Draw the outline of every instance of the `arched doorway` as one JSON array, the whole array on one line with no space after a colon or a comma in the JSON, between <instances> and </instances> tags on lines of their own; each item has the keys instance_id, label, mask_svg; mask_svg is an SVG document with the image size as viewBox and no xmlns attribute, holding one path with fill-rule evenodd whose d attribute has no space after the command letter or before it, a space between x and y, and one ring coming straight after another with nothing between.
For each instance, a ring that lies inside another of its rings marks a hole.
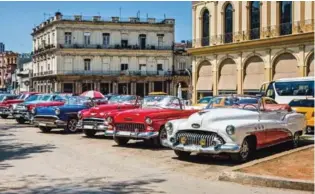
<instances>
[{"instance_id":1,"label":"arched doorway","mask_svg":"<svg viewBox=\"0 0 315 194\"><path fill-rule=\"evenodd\" d=\"M282 78L286 78L299 77L298 70L298 63L295 57L290 53L283 53L276 58L273 65L273 80L276 80Z\"/></svg>"},{"instance_id":2,"label":"arched doorway","mask_svg":"<svg viewBox=\"0 0 315 194\"><path fill-rule=\"evenodd\" d=\"M220 64L219 69L219 79L218 86L219 94L232 93L236 93L237 89L237 68L235 63L233 59L229 58L227 58Z\"/></svg>"},{"instance_id":3,"label":"arched doorway","mask_svg":"<svg viewBox=\"0 0 315 194\"><path fill-rule=\"evenodd\" d=\"M308 60L307 65L307 76L314 76L314 53L312 53Z\"/></svg>"},{"instance_id":4,"label":"arched doorway","mask_svg":"<svg viewBox=\"0 0 315 194\"><path fill-rule=\"evenodd\" d=\"M262 59L260 57L256 56L252 56L245 62L244 69L243 89L244 94L258 94L261 86L264 82L264 63Z\"/></svg>"},{"instance_id":5,"label":"arched doorway","mask_svg":"<svg viewBox=\"0 0 315 194\"><path fill-rule=\"evenodd\" d=\"M213 85L212 80L212 68L211 63L207 61L203 61L199 66L199 69L197 75L197 80L196 87L198 99L204 96L208 96L212 95L212 89Z\"/></svg>"}]
</instances>

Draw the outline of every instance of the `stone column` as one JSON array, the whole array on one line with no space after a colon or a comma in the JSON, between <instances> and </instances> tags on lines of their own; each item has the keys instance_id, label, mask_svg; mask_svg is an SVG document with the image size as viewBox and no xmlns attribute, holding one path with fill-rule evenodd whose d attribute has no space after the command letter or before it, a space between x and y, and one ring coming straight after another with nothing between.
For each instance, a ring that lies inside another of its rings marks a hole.
<instances>
[{"instance_id":1,"label":"stone column","mask_svg":"<svg viewBox=\"0 0 315 194\"><path fill-rule=\"evenodd\" d=\"M166 93L169 94L170 94L170 84L167 80L166 89Z\"/></svg>"},{"instance_id":2,"label":"stone column","mask_svg":"<svg viewBox=\"0 0 315 194\"><path fill-rule=\"evenodd\" d=\"M170 87L169 85L170 89L170 95L174 95L173 91L173 87L174 83L173 85L173 79L170 83Z\"/></svg>"},{"instance_id":3,"label":"stone column","mask_svg":"<svg viewBox=\"0 0 315 194\"><path fill-rule=\"evenodd\" d=\"M264 75L265 73L265 82L269 82L272 81L272 71L271 56L271 49L268 49L266 52L266 58L265 71Z\"/></svg>"},{"instance_id":4,"label":"stone column","mask_svg":"<svg viewBox=\"0 0 315 194\"><path fill-rule=\"evenodd\" d=\"M299 48L299 54L298 52L299 57L298 66L299 76L303 77L306 76L306 72L307 62L305 64L305 45L300 45Z\"/></svg>"},{"instance_id":5,"label":"stone column","mask_svg":"<svg viewBox=\"0 0 315 194\"><path fill-rule=\"evenodd\" d=\"M62 83L59 81L57 81L56 85L57 83L57 92L62 92Z\"/></svg>"},{"instance_id":6,"label":"stone column","mask_svg":"<svg viewBox=\"0 0 315 194\"><path fill-rule=\"evenodd\" d=\"M238 60L235 62L237 62L236 66L237 64L237 94L243 94L243 74L242 59L242 53L239 53L238 56Z\"/></svg>"}]
</instances>

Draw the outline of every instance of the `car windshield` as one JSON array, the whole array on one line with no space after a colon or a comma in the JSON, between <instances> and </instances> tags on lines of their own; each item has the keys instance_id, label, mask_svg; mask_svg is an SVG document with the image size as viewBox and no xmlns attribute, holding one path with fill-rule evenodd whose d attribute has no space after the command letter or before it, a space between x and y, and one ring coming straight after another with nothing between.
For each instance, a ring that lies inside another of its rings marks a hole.
<instances>
[{"instance_id":1,"label":"car windshield","mask_svg":"<svg viewBox=\"0 0 315 194\"><path fill-rule=\"evenodd\" d=\"M40 99L41 96L39 95L32 95L28 97L25 101L29 102L30 101L34 101Z\"/></svg>"},{"instance_id":2,"label":"car windshield","mask_svg":"<svg viewBox=\"0 0 315 194\"><path fill-rule=\"evenodd\" d=\"M289 106L294 107L305 107L314 108L314 100L312 99L302 99L300 100L292 100L289 104Z\"/></svg>"},{"instance_id":3,"label":"car windshield","mask_svg":"<svg viewBox=\"0 0 315 194\"><path fill-rule=\"evenodd\" d=\"M135 96L124 95L120 95L118 96L114 96L110 98L109 103L110 104L118 104L116 103L123 104L135 104L137 97Z\"/></svg>"},{"instance_id":4,"label":"car windshield","mask_svg":"<svg viewBox=\"0 0 315 194\"><path fill-rule=\"evenodd\" d=\"M142 108L166 108L175 109L179 109L181 108L179 99L171 96L162 96L158 95L160 96L146 96L143 101Z\"/></svg>"},{"instance_id":5,"label":"car windshield","mask_svg":"<svg viewBox=\"0 0 315 194\"><path fill-rule=\"evenodd\" d=\"M22 94L17 98L20 99L24 99L26 96L26 94Z\"/></svg>"},{"instance_id":6,"label":"car windshield","mask_svg":"<svg viewBox=\"0 0 315 194\"><path fill-rule=\"evenodd\" d=\"M0 102L4 101L5 97L5 95L0 95Z\"/></svg>"},{"instance_id":7,"label":"car windshield","mask_svg":"<svg viewBox=\"0 0 315 194\"><path fill-rule=\"evenodd\" d=\"M212 98L206 97L207 98L203 98L198 101L199 104L208 104Z\"/></svg>"},{"instance_id":8,"label":"car windshield","mask_svg":"<svg viewBox=\"0 0 315 194\"><path fill-rule=\"evenodd\" d=\"M236 100L236 104L258 104L258 98L242 98L237 101Z\"/></svg>"},{"instance_id":9,"label":"car windshield","mask_svg":"<svg viewBox=\"0 0 315 194\"><path fill-rule=\"evenodd\" d=\"M42 96L41 96L40 100L43 101L49 101L52 97L52 95L44 95Z\"/></svg>"},{"instance_id":10,"label":"car windshield","mask_svg":"<svg viewBox=\"0 0 315 194\"><path fill-rule=\"evenodd\" d=\"M66 102L66 104L71 105L79 105L92 104L92 100L90 98L86 97L78 96L74 96L76 97L69 97Z\"/></svg>"}]
</instances>

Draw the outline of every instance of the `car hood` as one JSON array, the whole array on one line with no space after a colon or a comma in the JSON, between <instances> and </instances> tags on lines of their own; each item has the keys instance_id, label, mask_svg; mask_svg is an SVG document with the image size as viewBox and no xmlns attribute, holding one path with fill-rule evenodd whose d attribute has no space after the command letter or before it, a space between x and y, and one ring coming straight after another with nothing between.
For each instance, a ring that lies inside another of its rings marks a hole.
<instances>
[{"instance_id":1,"label":"car hood","mask_svg":"<svg viewBox=\"0 0 315 194\"><path fill-rule=\"evenodd\" d=\"M137 121L144 121L146 117L148 117L152 119L155 119L175 112L184 111L182 110L168 109L152 108L148 109L146 108L144 109L139 109L127 110L120 113L115 116L115 122Z\"/></svg>"},{"instance_id":2,"label":"car hood","mask_svg":"<svg viewBox=\"0 0 315 194\"><path fill-rule=\"evenodd\" d=\"M55 106L39 107L36 108L36 115L55 115L55 110L58 109L60 110L60 115L62 115L64 113L72 113L77 112L81 110L86 109L87 107L83 105L63 105L59 106Z\"/></svg>"},{"instance_id":3,"label":"car hood","mask_svg":"<svg viewBox=\"0 0 315 194\"><path fill-rule=\"evenodd\" d=\"M218 129L215 126L223 124L226 125L226 123L230 123L232 125L236 125L239 121L243 120L247 120L249 122L254 121L258 121L258 117L259 113L255 111L245 110L234 108L212 108L214 109L209 109L200 111L191 115L186 121L179 124L179 128L182 129L193 129L192 125L197 124L198 128L204 129L208 129L210 128L214 130Z\"/></svg>"}]
</instances>

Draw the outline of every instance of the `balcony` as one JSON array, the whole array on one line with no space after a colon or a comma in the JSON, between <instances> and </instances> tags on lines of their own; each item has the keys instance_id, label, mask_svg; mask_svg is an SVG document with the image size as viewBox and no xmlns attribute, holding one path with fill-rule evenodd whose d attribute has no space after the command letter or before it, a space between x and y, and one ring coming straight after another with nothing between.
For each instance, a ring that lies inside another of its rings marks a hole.
<instances>
[{"instance_id":1,"label":"balcony","mask_svg":"<svg viewBox=\"0 0 315 194\"><path fill-rule=\"evenodd\" d=\"M30 53L36 55L42 53L46 51L51 50L56 48L56 46L52 44L48 44L50 45L39 46L39 48L34 50L34 52Z\"/></svg>"},{"instance_id":2,"label":"balcony","mask_svg":"<svg viewBox=\"0 0 315 194\"><path fill-rule=\"evenodd\" d=\"M243 31L236 32L217 35L192 40L192 48L197 48L216 45L236 43L241 42L254 40L261 39L265 39L278 37L283 36L288 36L292 34L301 34L310 32L314 32L314 20L307 20L291 23L285 23L278 25L270 26Z\"/></svg>"},{"instance_id":3,"label":"balcony","mask_svg":"<svg viewBox=\"0 0 315 194\"><path fill-rule=\"evenodd\" d=\"M110 49L135 50L173 50L173 46L162 46L148 45L144 48L142 48L138 45L128 45L124 46L120 44L111 45L93 44L60 44L59 43L58 48L64 49L62 48L80 49Z\"/></svg>"},{"instance_id":4,"label":"balcony","mask_svg":"<svg viewBox=\"0 0 315 194\"><path fill-rule=\"evenodd\" d=\"M140 71L142 70L134 71L130 70L124 71L108 71L104 70L98 71L93 70L89 71L81 70L67 70L63 71L48 71L33 73L32 76L33 77L53 76L58 75L71 75L90 76L168 76L177 75L174 71L174 73L171 71L162 71L164 70L156 71ZM180 75L185 75L183 74L177 74Z\"/></svg>"}]
</instances>

